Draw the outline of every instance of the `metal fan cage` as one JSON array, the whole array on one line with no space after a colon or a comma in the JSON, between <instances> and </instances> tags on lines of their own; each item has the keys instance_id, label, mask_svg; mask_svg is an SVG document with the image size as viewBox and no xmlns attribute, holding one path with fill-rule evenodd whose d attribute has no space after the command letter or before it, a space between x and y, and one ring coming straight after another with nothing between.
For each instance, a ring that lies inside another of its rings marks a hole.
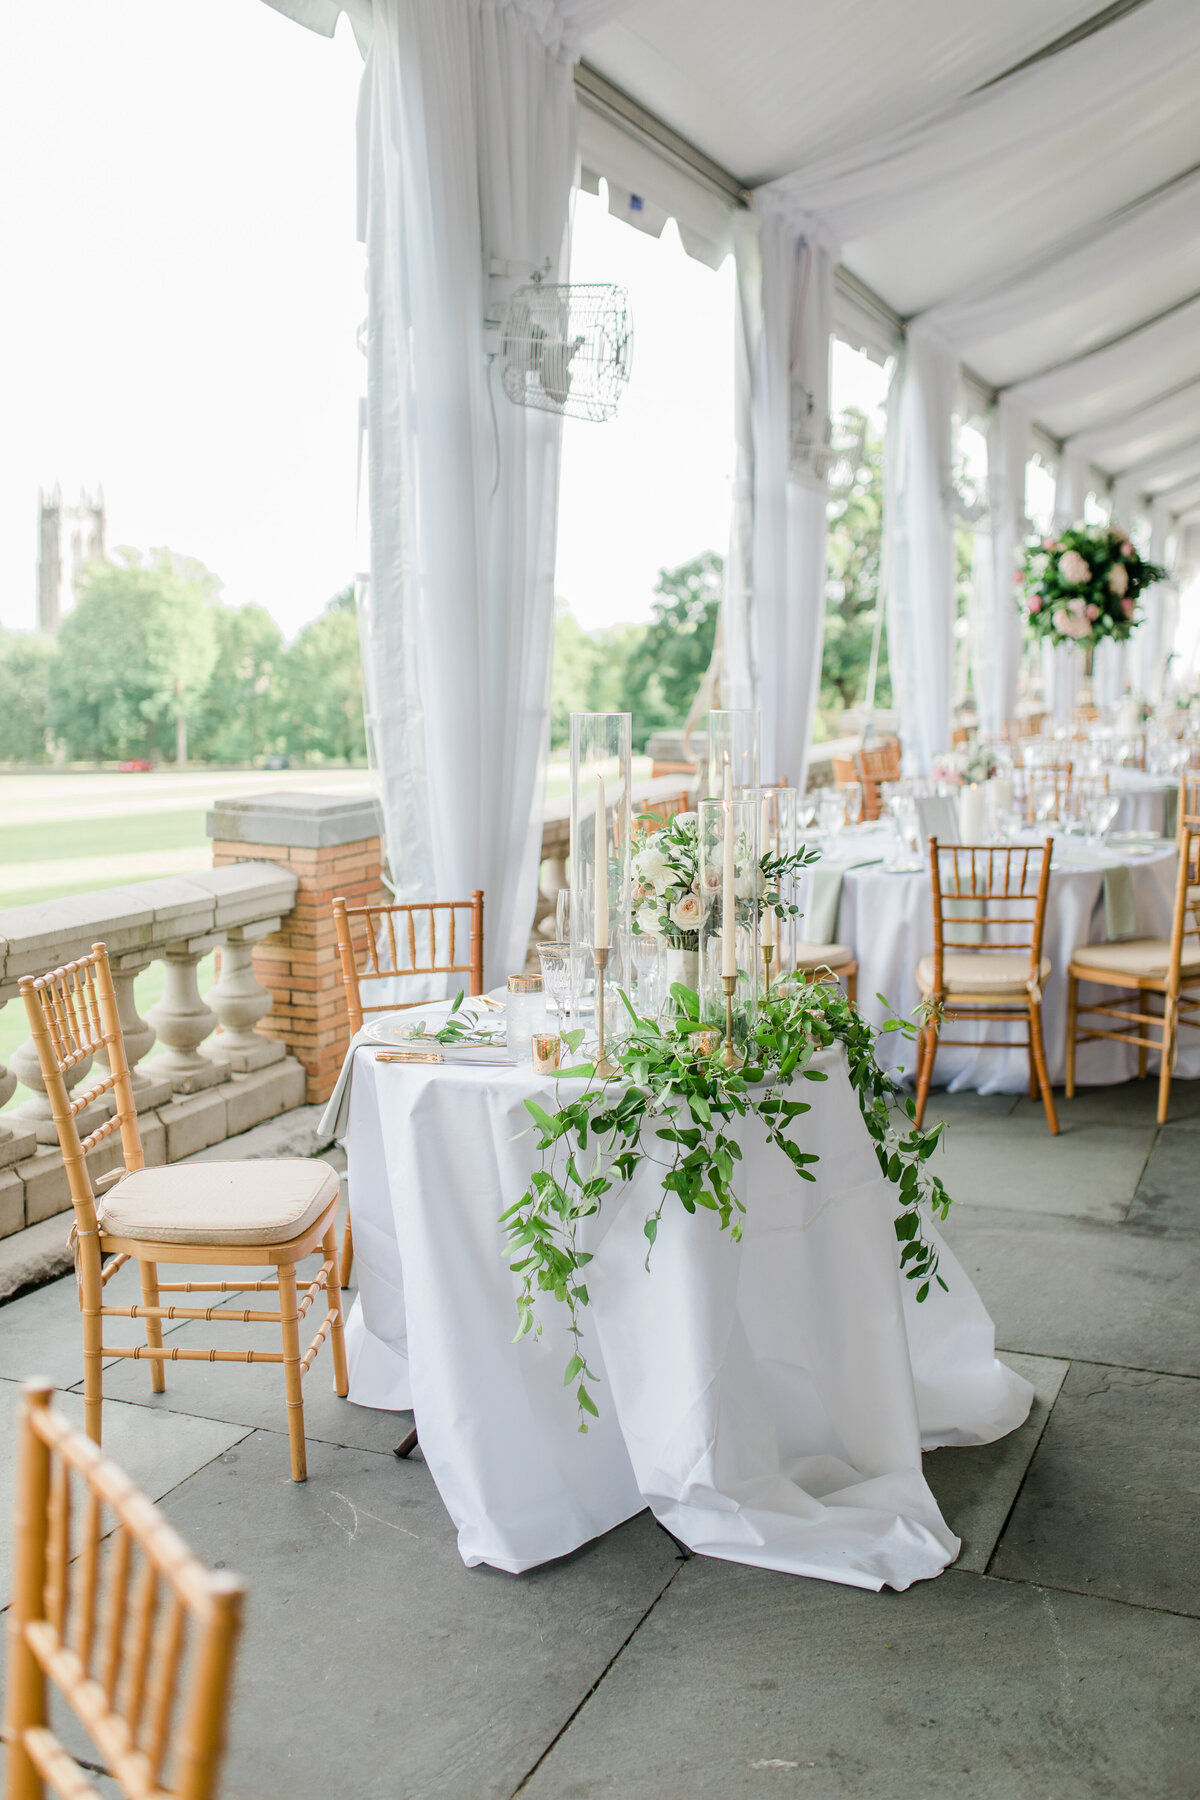
<instances>
[{"instance_id":1,"label":"metal fan cage","mask_svg":"<svg viewBox=\"0 0 1200 1800\"><path fill-rule=\"evenodd\" d=\"M502 334L502 387L512 403L599 423L614 416L630 374L633 339L627 292L615 284L530 284L517 289L507 304Z\"/></svg>"}]
</instances>

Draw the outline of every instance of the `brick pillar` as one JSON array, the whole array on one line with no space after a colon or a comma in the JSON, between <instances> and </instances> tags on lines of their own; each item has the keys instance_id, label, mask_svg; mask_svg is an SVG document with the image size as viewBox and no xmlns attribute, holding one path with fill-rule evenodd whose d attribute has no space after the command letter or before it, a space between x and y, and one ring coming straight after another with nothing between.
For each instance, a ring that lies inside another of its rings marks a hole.
<instances>
[{"instance_id":1,"label":"brick pillar","mask_svg":"<svg viewBox=\"0 0 1200 1800\"><path fill-rule=\"evenodd\" d=\"M273 1008L257 1029L281 1040L306 1069L308 1103L325 1101L331 1092L348 1045L349 1031L331 908L332 897L342 894L352 906L381 900L381 848L376 804L372 798L283 793L216 802L206 819L216 867L242 861L272 861L287 867L298 877L297 903L280 930L254 946L255 977L273 994Z\"/></svg>"}]
</instances>

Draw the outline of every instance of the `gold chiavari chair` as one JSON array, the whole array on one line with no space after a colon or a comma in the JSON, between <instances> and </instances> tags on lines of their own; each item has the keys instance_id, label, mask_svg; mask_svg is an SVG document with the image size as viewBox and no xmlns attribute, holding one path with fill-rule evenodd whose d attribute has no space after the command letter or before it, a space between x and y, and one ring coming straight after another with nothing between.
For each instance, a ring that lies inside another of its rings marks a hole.
<instances>
[{"instance_id":1,"label":"gold chiavari chair","mask_svg":"<svg viewBox=\"0 0 1200 1800\"><path fill-rule=\"evenodd\" d=\"M244 1588L231 1573L210 1573L123 1470L51 1408L52 1383L34 1380L23 1387L19 1413L14 1538L14 1595L8 1619L8 1673L4 1728L6 1800L41 1800L48 1788L64 1800L82 1800L102 1793L84 1771L110 1776L127 1800L209 1800L216 1795ZM102 1767L77 1759L50 1726L50 1690L61 1696L103 1761Z\"/></svg>"},{"instance_id":2,"label":"gold chiavari chair","mask_svg":"<svg viewBox=\"0 0 1200 1800\"><path fill-rule=\"evenodd\" d=\"M692 802L687 791L683 790L678 793L656 801L634 818L631 835L635 843L638 838L668 825L673 818L692 809Z\"/></svg>"},{"instance_id":3,"label":"gold chiavari chair","mask_svg":"<svg viewBox=\"0 0 1200 1800\"><path fill-rule=\"evenodd\" d=\"M166 1360L283 1364L293 1480L306 1479L302 1381L326 1338L330 1337L337 1391L344 1398L348 1388L336 1243L337 1175L323 1160L295 1158L146 1168L106 947L97 943L89 955L43 976L21 978L20 987L67 1174L75 1221L73 1234L82 1325L86 1430L95 1443L101 1440L104 1358L149 1360L153 1392L164 1392ZM163 1322L174 1319L211 1321L216 1324L274 1322L281 1327L282 1351L163 1347ZM275 1267L277 1280L159 1283L158 1263ZM162 1295L241 1292L278 1294L278 1311L162 1305ZM139 1264L142 1305L104 1305L104 1287L130 1258ZM120 1134L124 1166L93 1186L86 1153L114 1133ZM103 1342L105 1318L143 1319L147 1344L127 1348ZM72 1099L64 1082L64 1072L88 1061L101 1052L110 1072ZM298 1326L323 1290L327 1298L326 1316L306 1352L300 1354ZM114 1112L81 1140L76 1115L111 1093ZM320 1250L324 1262L298 1295L297 1263ZM96 1189L114 1182L100 1203Z\"/></svg>"},{"instance_id":4,"label":"gold chiavari chair","mask_svg":"<svg viewBox=\"0 0 1200 1800\"><path fill-rule=\"evenodd\" d=\"M1093 803L1108 796L1110 789L1110 776L1106 770L1096 774L1072 774L1069 790L1069 812L1076 818L1085 819Z\"/></svg>"},{"instance_id":5,"label":"gold chiavari chair","mask_svg":"<svg viewBox=\"0 0 1200 1800\"><path fill-rule=\"evenodd\" d=\"M792 967L808 982L841 982L850 1001L856 1002L858 967L853 951L849 947L838 944L816 945L802 941L797 943L795 958Z\"/></svg>"},{"instance_id":6,"label":"gold chiavari chair","mask_svg":"<svg viewBox=\"0 0 1200 1800\"><path fill-rule=\"evenodd\" d=\"M1001 1048L1028 1048L1031 1098L1041 1095L1050 1131L1058 1135L1059 1127L1046 1065L1042 1025L1042 994L1052 969L1042 950L1053 841L1047 837L1042 847L941 846L931 837L929 847L933 905L934 952L917 963L917 981L928 1014L918 1040L916 1123L922 1124L939 1043ZM976 1040L955 1040L941 1036L942 1022L982 1021L1026 1024L1027 1037L983 1046Z\"/></svg>"},{"instance_id":7,"label":"gold chiavari chair","mask_svg":"<svg viewBox=\"0 0 1200 1800\"><path fill-rule=\"evenodd\" d=\"M901 748L898 741L891 740L860 750L857 757L863 790L864 820L875 820L881 815L881 784L901 779Z\"/></svg>"},{"instance_id":8,"label":"gold chiavari chair","mask_svg":"<svg viewBox=\"0 0 1200 1800\"><path fill-rule=\"evenodd\" d=\"M1061 819L1067 816L1070 805L1073 776L1073 762L1065 761L1013 767L1014 803L1025 810L1028 824L1038 823L1039 797L1047 795L1049 787L1053 785L1052 812L1040 815L1044 818Z\"/></svg>"},{"instance_id":9,"label":"gold chiavari chair","mask_svg":"<svg viewBox=\"0 0 1200 1800\"><path fill-rule=\"evenodd\" d=\"M1065 1092L1068 1099L1074 1097L1077 1045L1097 1041L1115 1041L1137 1046L1139 1078L1145 1079L1151 1049L1161 1052L1161 1064L1157 1119L1165 1124L1180 1025L1200 1028L1200 995L1189 991L1200 987L1200 822L1187 823L1181 799L1178 870L1170 939L1131 939L1076 947L1068 969L1068 1015ZM1119 998L1080 1003L1078 991L1080 981L1125 991ZM1152 999L1162 997L1162 1013L1153 1011ZM1095 1024L1092 1020L1113 1020L1115 1025ZM1089 1022L1080 1030L1080 1017Z\"/></svg>"},{"instance_id":10,"label":"gold chiavari chair","mask_svg":"<svg viewBox=\"0 0 1200 1800\"><path fill-rule=\"evenodd\" d=\"M384 982L390 987L398 978L434 974L462 974L468 977L468 991L473 997L484 993L484 892L476 889L468 902L412 902L349 907L343 897L333 898L332 907L351 1035L362 1029L365 1015L405 1010L425 1002L388 999L376 1003L365 1003L362 994L363 983ZM348 1286L353 1260L352 1225L348 1214L343 1240L340 1273L341 1286Z\"/></svg>"}]
</instances>

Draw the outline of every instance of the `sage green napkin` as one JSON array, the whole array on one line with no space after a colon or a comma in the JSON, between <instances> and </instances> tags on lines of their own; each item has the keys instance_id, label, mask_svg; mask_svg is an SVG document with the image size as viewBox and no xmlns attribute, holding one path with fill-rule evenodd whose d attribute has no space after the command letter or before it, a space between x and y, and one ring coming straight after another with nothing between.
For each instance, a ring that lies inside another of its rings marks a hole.
<instances>
[{"instance_id":1,"label":"sage green napkin","mask_svg":"<svg viewBox=\"0 0 1200 1800\"><path fill-rule=\"evenodd\" d=\"M844 874L850 869L881 863L884 858L880 855L862 857L841 865L821 864L814 869L808 909L800 923L804 940L815 945L827 945L836 941L837 924Z\"/></svg>"},{"instance_id":2,"label":"sage green napkin","mask_svg":"<svg viewBox=\"0 0 1200 1800\"><path fill-rule=\"evenodd\" d=\"M985 905L982 899L974 897L959 898L943 898L943 920L955 922L950 935L948 947L952 949L960 948L968 944L982 944L984 940Z\"/></svg>"},{"instance_id":3,"label":"sage green napkin","mask_svg":"<svg viewBox=\"0 0 1200 1800\"><path fill-rule=\"evenodd\" d=\"M1103 895L1105 914L1105 937L1110 943L1138 936L1138 921L1131 866L1123 862L1113 863L1105 854L1072 849L1066 866L1103 868Z\"/></svg>"},{"instance_id":4,"label":"sage green napkin","mask_svg":"<svg viewBox=\"0 0 1200 1800\"><path fill-rule=\"evenodd\" d=\"M1178 814L1179 790L1177 786L1173 786L1164 794L1164 827L1163 834L1165 838L1172 839L1176 838L1178 827Z\"/></svg>"}]
</instances>

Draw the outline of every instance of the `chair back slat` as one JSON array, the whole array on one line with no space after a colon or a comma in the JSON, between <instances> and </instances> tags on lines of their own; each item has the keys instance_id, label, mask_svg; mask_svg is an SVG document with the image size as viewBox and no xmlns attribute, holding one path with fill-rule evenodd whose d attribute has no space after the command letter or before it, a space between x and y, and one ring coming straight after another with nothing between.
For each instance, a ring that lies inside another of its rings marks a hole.
<instances>
[{"instance_id":1,"label":"chair back slat","mask_svg":"<svg viewBox=\"0 0 1200 1800\"><path fill-rule=\"evenodd\" d=\"M1031 976L1037 973L1041 958L1053 841L1047 838L1042 847L945 845L930 837L929 852L933 905L935 986L942 988L945 951L965 950L984 954L1022 950L1029 951Z\"/></svg>"},{"instance_id":2,"label":"chair back slat","mask_svg":"<svg viewBox=\"0 0 1200 1800\"><path fill-rule=\"evenodd\" d=\"M362 997L364 984L432 974L461 974L467 976L470 995L483 993L483 891L477 889L468 902L435 901L351 907L339 896L332 903L340 963L352 1033L360 1030L366 1014L403 1010L425 1002L393 999L371 1004ZM467 941L467 958L461 956L465 925Z\"/></svg>"},{"instance_id":3,"label":"chair back slat","mask_svg":"<svg viewBox=\"0 0 1200 1800\"><path fill-rule=\"evenodd\" d=\"M70 1800L99 1793L49 1725L49 1692L53 1688L79 1721L120 1791L133 1800L175 1795L181 1800L212 1800L223 1740L243 1588L234 1577L210 1574L122 1470L50 1408L51 1384L29 1383L21 1399L15 1530L15 1588L9 1628L9 1663L4 1733L7 1750L6 1793L14 1800L38 1800L47 1782Z\"/></svg>"},{"instance_id":4,"label":"chair back slat","mask_svg":"<svg viewBox=\"0 0 1200 1800\"><path fill-rule=\"evenodd\" d=\"M64 1163L82 1251L99 1261L95 1206L95 1188L86 1161L88 1152L119 1131L125 1172L144 1168L144 1157L117 1002L105 944L96 944L89 955L39 977L23 977L19 984ZM103 1054L109 1072L72 1099L64 1079L67 1072L95 1054ZM85 1137L80 1138L77 1115L110 1093L113 1098L113 1113Z\"/></svg>"},{"instance_id":5,"label":"chair back slat","mask_svg":"<svg viewBox=\"0 0 1200 1800\"><path fill-rule=\"evenodd\" d=\"M691 800L687 790L682 790L677 794L657 800L634 818L631 830L631 838L633 842L652 831L666 827L674 817L691 809Z\"/></svg>"},{"instance_id":6,"label":"chair back slat","mask_svg":"<svg viewBox=\"0 0 1200 1800\"><path fill-rule=\"evenodd\" d=\"M881 815L881 784L897 781L901 778L901 751L899 741L891 740L859 751L857 760L863 791L863 818L872 821Z\"/></svg>"}]
</instances>

